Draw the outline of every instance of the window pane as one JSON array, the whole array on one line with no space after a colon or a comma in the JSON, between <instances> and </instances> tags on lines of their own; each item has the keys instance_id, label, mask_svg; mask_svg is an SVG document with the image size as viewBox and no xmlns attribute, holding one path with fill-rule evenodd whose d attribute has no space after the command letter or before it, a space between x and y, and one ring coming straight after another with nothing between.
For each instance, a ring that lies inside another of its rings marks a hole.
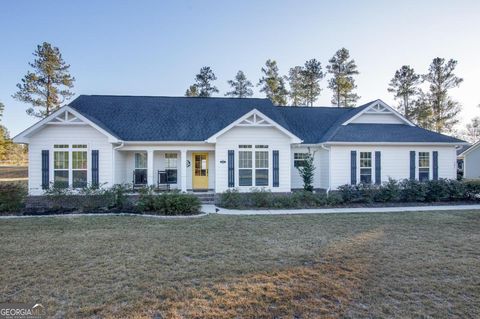
<instances>
[{"instance_id":1,"label":"window pane","mask_svg":"<svg viewBox=\"0 0 480 319\"><path fill-rule=\"evenodd\" d=\"M268 145L255 145L255 148L268 148Z\"/></svg>"},{"instance_id":2,"label":"window pane","mask_svg":"<svg viewBox=\"0 0 480 319\"><path fill-rule=\"evenodd\" d=\"M69 180L69 171L67 170L55 170L54 173L54 187L59 188L68 188Z\"/></svg>"},{"instance_id":3,"label":"window pane","mask_svg":"<svg viewBox=\"0 0 480 319\"><path fill-rule=\"evenodd\" d=\"M268 169L256 169L255 174L256 175L255 180L255 185L258 186L268 186Z\"/></svg>"},{"instance_id":4,"label":"window pane","mask_svg":"<svg viewBox=\"0 0 480 319\"><path fill-rule=\"evenodd\" d=\"M177 169L166 169L167 181L168 184L176 184L177 182Z\"/></svg>"},{"instance_id":5,"label":"window pane","mask_svg":"<svg viewBox=\"0 0 480 319\"><path fill-rule=\"evenodd\" d=\"M360 167L366 167L371 168L372 166L372 153L370 152L360 152Z\"/></svg>"},{"instance_id":6,"label":"window pane","mask_svg":"<svg viewBox=\"0 0 480 319\"><path fill-rule=\"evenodd\" d=\"M256 151L255 154L255 167L258 168L268 168L268 151Z\"/></svg>"},{"instance_id":7,"label":"window pane","mask_svg":"<svg viewBox=\"0 0 480 319\"><path fill-rule=\"evenodd\" d=\"M142 185L147 184L147 169L135 169L134 174L134 184L138 185Z\"/></svg>"},{"instance_id":8,"label":"window pane","mask_svg":"<svg viewBox=\"0 0 480 319\"><path fill-rule=\"evenodd\" d=\"M240 151L239 154L239 168L252 168L252 152L248 151Z\"/></svg>"},{"instance_id":9,"label":"window pane","mask_svg":"<svg viewBox=\"0 0 480 319\"><path fill-rule=\"evenodd\" d=\"M428 181L429 179L429 168L419 168L419 181L423 182L424 181Z\"/></svg>"},{"instance_id":10,"label":"window pane","mask_svg":"<svg viewBox=\"0 0 480 319\"><path fill-rule=\"evenodd\" d=\"M56 144L55 143L54 148L67 148L70 146L67 144Z\"/></svg>"},{"instance_id":11,"label":"window pane","mask_svg":"<svg viewBox=\"0 0 480 319\"><path fill-rule=\"evenodd\" d=\"M429 168L429 152L419 152L419 167Z\"/></svg>"},{"instance_id":12,"label":"window pane","mask_svg":"<svg viewBox=\"0 0 480 319\"><path fill-rule=\"evenodd\" d=\"M87 170L77 170L72 172L72 179L73 179L72 183L72 187L75 188L82 188L87 186Z\"/></svg>"},{"instance_id":13,"label":"window pane","mask_svg":"<svg viewBox=\"0 0 480 319\"><path fill-rule=\"evenodd\" d=\"M135 168L142 169L146 169L147 167L147 153L135 153Z\"/></svg>"},{"instance_id":14,"label":"window pane","mask_svg":"<svg viewBox=\"0 0 480 319\"><path fill-rule=\"evenodd\" d=\"M54 154L54 169L68 169L69 167L69 156L68 158L69 152L67 151L55 151Z\"/></svg>"},{"instance_id":15,"label":"window pane","mask_svg":"<svg viewBox=\"0 0 480 319\"><path fill-rule=\"evenodd\" d=\"M76 144L72 145L72 148L87 148L87 145L83 144Z\"/></svg>"},{"instance_id":16,"label":"window pane","mask_svg":"<svg viewBox=\"0 0 480 319\"><path fill-rule=\"evenodd\" d=\"M81 151L75 151L73 152L72 153L72 168L75 169L87 169L87 152Z\"/></svg>"},{"instance_id":17,"label":"window pane","mask_svg":"<svg viewBox=\"0 0 480 319\"><path fill-rule=\"evenodd\" d=\"M252 148L252 145L239 145L239 148Z\"/></svg>"},{"instance_id":18,"label":"window pane","mask_svg":"<svg viewBox=\"0 0 480 319\"><path fill-rule=\"evenodd\" d=\"M177 154L175 153L166 153L165 156L165 167L166 169L171 168L177 168Z\"/></svg>"},{"instance_id":19,"label":"window pane","mask_svg":"<svg viewBox=\"0 0 480 319\"><path fill-rule=\"evenodd\" d=\"M370 184L372 181L372 169L370 168L361 168L360 171L360 181L361 183Z\"/></svg>"},{"instance_id":20,"label":"window pane","mask_svg":"<svg viewBox=\"0 0 480 319\"><path fill-rule=\"evenodd\" d=\"M252 186L252 169L240 169L239 172L239 186Z\"/></svg>"},{"instance_id":21,"label":"window pane","mask_svg":"<svg viewBox=\"0 0 480 319\"><path fill-rule=\"evenodd\" d=\"M294 167L298 168L299 167L304 167L305 165L305 159L307 159L309 155L308 153L294 153Z\"/></svg>"}]
</instances>

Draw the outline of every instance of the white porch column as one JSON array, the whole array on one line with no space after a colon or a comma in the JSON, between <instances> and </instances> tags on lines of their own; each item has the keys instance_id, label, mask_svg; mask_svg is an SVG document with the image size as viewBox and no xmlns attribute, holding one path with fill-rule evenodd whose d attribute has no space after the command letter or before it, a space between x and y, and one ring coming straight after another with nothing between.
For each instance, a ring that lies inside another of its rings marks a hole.
<instances>
[{"instance_id":1,"label":"white porch column","mask_svg":"<svg viewBox=\"0 0 480 319\"><path fill-rule=\"evenodd\" d=\"M153 150L147 150L147 184L149 185L153 185L154 183L154 177L153 160L154 162L153 153L154 153Z\"/></svg>"},{"instance_id":2,"label":"white porch column","mask_svg":"<svg viewBox=\"0 0 480 319\"><path fill-rule=\"evenodd\" d=\"M180 159L181 171L180 169L181 175L180 183L182 193L187 191L187 151L184 149L182 149L180 153Z\"/></svg>"}]
</instances>

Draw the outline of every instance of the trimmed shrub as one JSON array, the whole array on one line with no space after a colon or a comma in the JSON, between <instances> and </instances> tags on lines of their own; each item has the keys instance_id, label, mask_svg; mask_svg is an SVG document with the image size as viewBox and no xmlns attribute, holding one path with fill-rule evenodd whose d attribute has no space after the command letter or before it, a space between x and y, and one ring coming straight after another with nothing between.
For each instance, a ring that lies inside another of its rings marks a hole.
<instances>
[{"instance_id":1,"label":"trimmed shrub","mask_svg":"<svg viewBox=\"0 0 480 319\"><path fill-rule=\"evenodd\" d=\"M427 192L427 189L425 183L422 183L417 180L406 179L400 182L401 194L401 200L407 202L421 202L425 200Z\"/></svg>"},{"instance_id":2,"label":"trimmed shrub","mask_svg":"<svg viewBox=\"0 0 480 319\"><path fill-rule=\"evenodd\" d=\"M463 182L466 188L466 192L469 199L478 200L480 200L480 180L464 180Z\"/></svg>"},{"instance_id":3,"label":"trimmed shrub","mask_svg":"<svg viewBox=\"0 0 480 319\"><path fill-rule=\"evenodd\" d=\"M147 212L162 215L187 215L200 213L201 203L197 196L190 194L184 194L177 192L156 194L149 186L141 192L138 204L138 209L143 212Z\"/></svg>"},{"instance_id":4,"label":"trimmed shrub","mask_svg":"<svg viewBox=\"0 0 480 319\"><path fill-rule=\"evenodd\" d=\"M293 207L312 208L325 206L327 202L327 198L326 194L322 193L313 193L309 191L299 191L295 192L289 196L288 194L283 196L290 197L293 205Z\"/></svg>"},{"instance_id":5,"label":"trimmed shrub","mask_svg":"<svg viewBox=\"0 0 480 319\"><path fill-rule=\"evenodd\" d=\"M380 202L395 202L399 200L401 195L400 185L399 185L398 181L395 180L391 178L388 178L390 179L386 182L385 182L379 187L375 197L375 201Z\"/></svg>"},{"instance_id":6,"label":"trimmed shrub","mask_svg":"<svg viewBox=\"0 0 480 319\"><path fill-rule=\"evenodd\" d=\"M370 184L366 184L360 183L362 184L352 185L347 184L339 187L338 190L344 202L359 203L370 203L374 201L378 191L378 187L374 185Z\"/></svg>"},{"instance_id":7,"label":"trimmed shrub","mask_svg":"<svg viewBox=\"0 0 480 319\"><path fill-rule=\"evenodd\" d=\"M255 188L252 188L249 196L251 201L251 204L253 207L262 208L272 207L273 201L272 195L271 191L267 190L263 188L259 189Z\"/></svg>"},{"instance_id":8,"label":"trimmed shrub","mask_svg":"<svg viewBox=\"0 0 480 319\"><path fill-rule=\"evenodd\" d=\"M242 194L236 189L228 189L228 190L219 195L219 201L218 205L221 207L228 208L241 208L244 204L243 200L242 199Z\"/></svg>"},{"instance_id":9,"label":"trimmed shrub","mask_svg":"<svg viewBox=\"0 0 480 319\"><path fill-rule=\"evenodd\" d=\"M462 182L457 180L451 180L447 180L448 201L449 200L453 201L464 200L468 200L468 196L466 184Z\"/></svg>"},{"instance_id":10,"label":"trimmed shrub","mask_svg":"<svg viewBox=\"0 0 480 319\"><path fill-rule=\"evenodd\" d=\"M430 180L425 183L426 188L426 192L425 201L432 202L434 202L446 200L449 198L448 185L447 180L443 179L439 179L441 180Z\"/></svg>"},{"instance_id":11,"label":"trimmed shrub","mask_svg":"<svg viewBox=\"0 0 480 319\"><path fill-rule=\"evenodd\" d=\"M24 205L25 198L27 194L27 191L24 184L16 182L0 182L0 212L17 212L23 209Z\"/></svg>"}]
</instances>

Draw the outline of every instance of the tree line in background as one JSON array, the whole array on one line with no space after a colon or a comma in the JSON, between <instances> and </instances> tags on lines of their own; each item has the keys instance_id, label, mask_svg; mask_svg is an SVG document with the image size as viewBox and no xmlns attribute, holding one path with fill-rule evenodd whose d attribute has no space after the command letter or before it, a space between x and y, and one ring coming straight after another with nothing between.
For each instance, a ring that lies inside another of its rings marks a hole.
<instances>
[{"instance_id":1,"label":"tree line in background","mask_svg":"<svg viewBox=\"0 0 480 319\"><path fill-rule=\"evenodd\" d=\"M331 57L324 71L321 62L315 59L308 60L303 65L290 68L287 75L281 75L276 60L269 59L261 69L261 76L256 85L274 105L312 106L322 93L321 81L328 76L327 87L332 93L331 103L339 107L354 107L360 98L356 92L355 76L359 74L357 66L347 49L341 48ZM425 74L418 74L412 67L405 65L396 71L388 86L388 90L399 103L396 107L405 117L421 127L444 133L454 133L453 128L458 122L458 115L461 105L450 96L449 91L462 83L463 79L455 75L456 61L452 59L434 58ZM32 67L16 86L18 90L12 97L30 105L26 114L40 118L45 118L60 107L62 103L70 99L74 94L71 90L76 79L68 73L70 66L64 61L59 49L46 42L36 47L33 62L28 64ZM217 78L211 67L205 65L195 77L195 82L186 91L185 95L189 97L210 97L220 91L214 84ZM224 94L229 97L244 98L253 96L253 83L248 80L244 72L239 70L233 79L227 82L232 89ZM480 139L480 117L476 116L462 131L455 134L472 142ZM4 156L7 143L12 144L6 128L2 125L0 133L0 156Z\"/></svg>"},{"instance_id":2,"label":"tree line in background","mask_svg":"<svg viewBox=\"0 0 480 319\"><path fill-rule=\"evenodd\" d=\"M14 144L11 139L8 131L6 127L4 126L2 121L3 119L4 104L0 102L0 164L11 165L25 164L27 161L27 147L23 145Z\"/></svg>"},{"instance_id":3,"label":"tree line in background","mask_svg":"<svg viewBox=\"0 0 480 319\"><path fill-rule=\"evenodd\" d=\"M354 76L359 74L354 60L350 58L350 52L342 47L330 60L324 73L321 62L314 59L306 61L304 65L292 67L286 76L280 75L276 60L268 59L261 69L262 76L258 81L257 85L267 98L271 100L273 104L281 106L290 104L294 106L312 106L322 92L320 85L321 80L328 74L332 75L328 82L328 88L332 90L333 95L331 103L341 107L353 107L360 97L354 92L356 88ZM210 67L206 66L201 68L199 73L195 77L195 82L186 90L185 97L209 97L220 91L213 83L217 78L213 71ZM245 73L239 69L234 79L227 82L231 86L231 91L227 92L225 96L240 98L245 98L253 95L253 83L247 79Z\"/></svg>"}]
</instances>

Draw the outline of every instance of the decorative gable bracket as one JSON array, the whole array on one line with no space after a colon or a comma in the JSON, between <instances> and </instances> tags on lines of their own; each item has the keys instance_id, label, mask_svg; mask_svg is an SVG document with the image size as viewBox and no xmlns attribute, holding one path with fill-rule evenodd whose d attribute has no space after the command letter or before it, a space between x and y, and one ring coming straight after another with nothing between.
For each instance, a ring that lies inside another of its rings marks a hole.
<instances>
[{"instance_id":1,"label":"decorative gable bracket","mask_svg":"<svg viewBox=\"0 0 480 319\"><path fill-rule=\"evenodd\" d=\"M416 125L410 121L387 104L380 100L376 100L368 105L367 107L353 116L341 125L347 125L353 122L358 118L365 114L372 115L390 115L397 118L402 122L406 124L412 126Z\"/></svg>"},{"instance_id":2,"label":"decorative gable bracket","mask_svg":"<svg viewBox=\"0 0 480 319\"><path fill-rule=\"evenodd\" d=\"M75 115L66 109L63 113L61 113L50 121L45 124L50 125L87 125L87 123L86 123L80 119Z\"/></svg>"},{"instance_id":3,"label":"decorative gable bracket","mask_svg":"<svg viewBox=\"0 0 480 319\"><path fill-rule=\"evenodd\" d=\"M271 119L256 109L254 109L247 113L232 123L210 137L205 141L208 143L216 143L216 139L220 136L234 127L273 127L277 129L286 135L291 139L292 143L300 143L303 141L288 130Z\"/></svg>"}]
</instances>

